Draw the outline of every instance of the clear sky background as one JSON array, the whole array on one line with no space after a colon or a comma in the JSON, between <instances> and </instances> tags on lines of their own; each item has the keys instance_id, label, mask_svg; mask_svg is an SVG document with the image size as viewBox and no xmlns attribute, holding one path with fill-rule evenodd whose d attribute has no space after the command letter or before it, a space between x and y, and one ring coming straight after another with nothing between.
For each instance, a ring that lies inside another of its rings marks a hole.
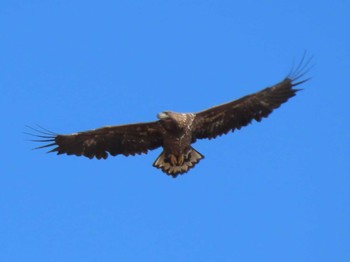
<instances>
[{"instance_id":1,"label":"clear sky background","mask_svg":"<svg viewBox=\"0 0 350 262\"><path fill-rule=\"evenodd\" d=\"M350 1L259 1L197 0L79 1L65 0L45 1L1 0L0 5L0 108L1 115L0 216L0 261L223 261L249 262L254 261L328 261L350 262L350 126L349 122L350 30ZM28 141L25 125L39 124L58 133L70 133L103 126L155 120L158 112L165 110L185 112L199 111L214 105L232 100L274 84L283 79L292 67L294 61L299 61L305 50L313 59L314 68L307 74L313 79L302 86L306 88L265 120L215 140L197 142L194 147L207 157L186 175L173 179L151 166L160 153L159 149L138 157L119 156L102 161L63 155L47 154L45 150L30 150L38 144Z\"/></svg>"}]
</instances>

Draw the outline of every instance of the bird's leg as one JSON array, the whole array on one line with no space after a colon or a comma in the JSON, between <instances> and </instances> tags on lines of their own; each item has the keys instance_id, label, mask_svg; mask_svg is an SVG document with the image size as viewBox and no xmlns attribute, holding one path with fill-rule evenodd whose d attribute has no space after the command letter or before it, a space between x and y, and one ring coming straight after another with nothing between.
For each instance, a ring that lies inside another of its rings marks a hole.
<instances>
[{"instance_id":1,"label":"bird's leg","mask_svg":"<svg viewBox=\"0 0 350 262\"><path fill-rule=\"evenodd\" d=\"M182 153L178 158L177 162L179 166L182 166L184 162L184 156Z\"/></svg>"},{"instance_id":2,"label":"bird's leg","mask_svg":"<svg viewBox=\"0 0 350 262\"><path fill-rule=\"evenodd\" d=\"M177 159L175 155L171 154L170 157L170 163L174 166L178 165L177 164Z\"/></svg>"}]
</instances>

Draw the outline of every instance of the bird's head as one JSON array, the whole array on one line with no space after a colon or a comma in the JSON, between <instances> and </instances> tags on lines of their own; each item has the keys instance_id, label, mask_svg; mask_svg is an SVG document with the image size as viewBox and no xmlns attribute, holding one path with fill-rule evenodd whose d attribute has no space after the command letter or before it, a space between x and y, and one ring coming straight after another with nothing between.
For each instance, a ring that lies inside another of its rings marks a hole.
<instances>
[{"instance_id":1,"label":"bird's head","mask_svg":"<svg viewBox=\"0 0 350 262\"><path fill-rule=\"evenodd\" d=\"M161 112L157 114L157 118L161 120L169 120L176 121L176 122L181 120L185 115L185 114L173 112L171 111L164 111L162 112Z\"/></svg>"},{"instance_id":2,"label":"bird's head","mask_svg":"<svg viewBox=\"0 0 350 262\"><path fill-rule=\"evenodd\" d=\"M183 129L186 124L187 115L183 113L178 113L169 111L166 111L159 113L157 116L163 124L164 127L169 130L177 130Z\"/></svg>"},{"instance_id":3,"label":"bird's head","mask_svg":"<svg viewBox=\"0 0 350 262\"><path fill-rule=\"evenodd\" d=\"M170 112L168 111L163 111L165 112L161 112L157 114L157 118L161 120L164 120L169 119L170 116L169 115Z\"/></svg>"}]
</instances>

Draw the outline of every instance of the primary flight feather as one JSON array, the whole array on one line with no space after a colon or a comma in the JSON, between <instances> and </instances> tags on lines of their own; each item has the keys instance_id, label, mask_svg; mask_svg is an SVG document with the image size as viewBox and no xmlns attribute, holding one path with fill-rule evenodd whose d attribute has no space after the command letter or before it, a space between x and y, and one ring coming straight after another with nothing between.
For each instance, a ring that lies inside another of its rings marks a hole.
<instances>
[{"instance_id":1,"label":"primary flight feather","mask_svg":"<svg viewBox=\"0 0 350 262\"><path fill-rule=\"evenodd\" d=\"M105 159L110 155L115 156L121 154L126 156L146 153L161 146L164 149L152 165L173 177L185 173L195 166L204 156L193 148L192 144L198 139L211 139L247 125L254 120L260 122L263 118L268 117L271 112L296 94L300 89L293 88L307 81L308 79L298 81L307 72L306 67L310 61L304 62L304 57L295 70L288 75L284 80L272 86L250 95L245 96L239 99L195 113L179 113L168 111L162 112L157 115L159 121L113 126L108 126L92 130L65 135L52 133L46 130L42 131L33 129L41 133L35 136L43 138L35 141L48 143L37 148L54 147L49 152L60 154L83 156L90 158Z\"/></svg>"}]
</instances>

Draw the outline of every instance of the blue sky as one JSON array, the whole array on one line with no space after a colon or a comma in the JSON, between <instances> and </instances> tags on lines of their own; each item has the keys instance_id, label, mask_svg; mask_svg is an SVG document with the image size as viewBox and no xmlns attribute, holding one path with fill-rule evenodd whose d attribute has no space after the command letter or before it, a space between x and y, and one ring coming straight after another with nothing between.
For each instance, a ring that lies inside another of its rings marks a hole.
<instances>
[{"instance_id":1,"label":"blue sky","mask_svg":"<svg viewBox=\"0 0 350 262\"><path fill-rule=\"evenodd\" d=\"M350 61L350 1L260 1L196 0L78 1L2 0L0 4L0 102L2 121L2 146L0 174L0 261L243 261L331 261L344 262L350 260L350 129L348 109ZM308 74L313 79L302 86L304 90L262 122L253 124L237 132L210 141L199 141L193 146L207 157L186 175L173 179L151 166L161 150L137 157L117 157L102 161L48 154L43 150L30 150L35 146L23 132L27 131L25 125L39 124L58 133L70 133L104 126L155 120L156 113L165 110L195 112L259 90L283 79L305 50L312 56L314 66Z\"/></svg>"}]
</instances>

